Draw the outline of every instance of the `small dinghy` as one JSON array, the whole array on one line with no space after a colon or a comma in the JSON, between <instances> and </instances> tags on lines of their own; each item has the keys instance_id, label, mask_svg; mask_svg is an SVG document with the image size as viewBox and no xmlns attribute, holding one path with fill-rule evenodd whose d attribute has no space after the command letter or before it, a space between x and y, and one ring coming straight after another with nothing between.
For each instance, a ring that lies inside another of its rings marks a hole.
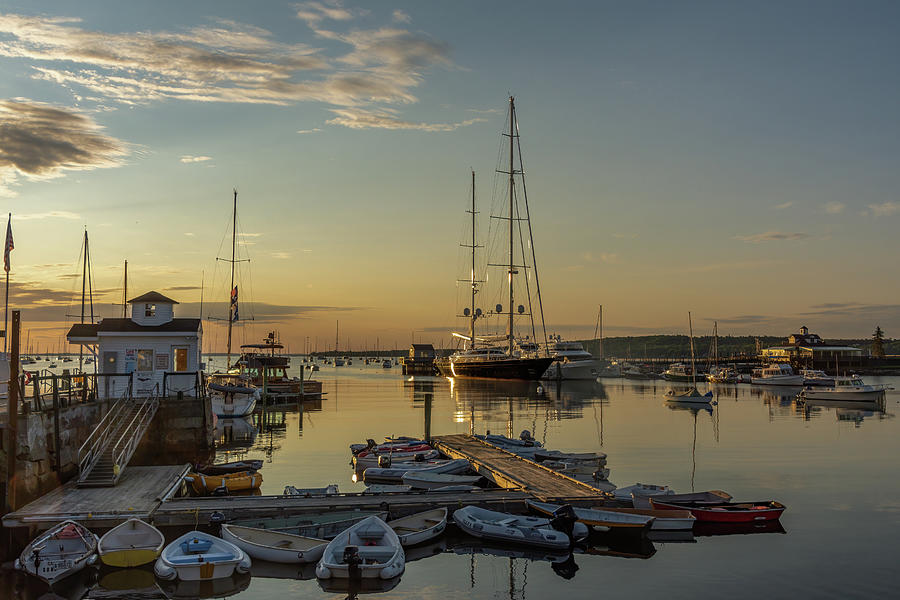
<instances>
[{"instance_id":1,"label":"small dinghy","mask_svg":"<svg viewBox=\"0 0 900 600\"><path fill-rule=\"evenodd\" d=\"M778 520L786 508L783 504L775 501L743 502L739 503L725 502L717 504L712 504L705 502L690 502L674 503L667 497L664 502L651 497L650 501L653 507L658 510L688 510L695 516L698 522L729 523L747 523Z\"/></svg>"},{"instance_id":2,"label":"small dinghy","mask_svg":"<svg viewBox=\"0 0 900 600\"><path fill-rule=\"evenodd\" d=\"M33 540L23 551L15 563L16 568L38 577L51 585L55 582L75 573L96 562L97 536L75 521L67 520L55 526Z\"/></svg>"},{"instance_id":3,"label":"small dinghy","mask_svg":"<svg viewBox=\"0 0 900 600\"><path fill-rule=\"evenodd\" d=\"M316 569L316 574L319 579L341 578L362 579L391 579L401 574L405 568L405 555L399 537L383 520L373 516L363 520L340 534L328 544Z\"/></svg>"},{"instance_id":4,"label":"small dinghy","mask_svg":"<svg viewBox=\"0 0 900 600\"><path fill-rule=\"evenodd\" d=\"M537 462L542 462L550 460L570 463L581 462L588 462L600 466L605 466L607 455L604 453L570 453L554 450L548 450L542 449L534 452L534 457Z\"/></svg>"},{"instance_id":5,"label":"small dinghy","mask_svg":"<svg viewBox=\"0 0 900 600\"><path fill-rule=\"evenodd\" d=\"M631 500L635 497L644 497L663 494L668 495L674 494L674 492L669 486L650 484L635 483L635 484L614 490L613 495L615 499L625 501Z\"/></svg>"},{"instance_id":6,"label":"small dinghy","mask_svg":"<svg viewBox=\"0 0 900 600\"><path fill-rule=\"evenodd\" d=\"M322 556L328 541L321 539L306 537L270 530L223 524L221 535L223 539L237 546L249 555L252 559L256 559L279 563L304 563L317 562Z\"/></svg>"},{"instance_id":7,"label":"small dinghy","mask_svg":"<svg viewBox=\"0 0 900 600\"><path fill-rule=\"evenodd\" d=\"M299 488L289 485L284 488L283 495L288 496L299 496L303 497L335 495L339 493L339 488L337 484L332 484L325 487L317 488Z\"/></svg>"},{"instance_id":8,"label":"small dinghy","mask_svg":"<svg viewBox=\"0 0 900 600\"><path fill-rule=\"evenodd\" d=\"M389 466L393 463L407 463L423 461L430 461L440 458L440 453L433 449L420 451L376 454L371 454L364 456L354 456L351 463L358 472L370 467L382 466Z\"/></svg>"},{"instance_id":9,"label":"small dinghy","mask_svg":"<svg viewBox=\"0 0 900 600\"><path fill-rule=\"evenodd\" d=\"M216 464L197 464L194 470L198 473L206 475L225 475L240 472L255 472L262 468L263 460L236 461Z\"/></svg>"},{"instance_id":10,"label":"small dinghy","mask_svg":"<svg viewBox=\"0 0 900 600\"><path fill-rule=\"evenodd\" d=\"M199 494L213 493L222 495L259 488L263 480L261 473L253 472L239 472L225 475L206 475L198 473L189 473L185 478L195 492Z\"/></svg>"},{"instance_id":11,"label":"small dinghy","mask_svg":"<svg viewBox=\"0 0 900 600\"><path fill-rule=\"evenodd\" d=\"M374 440L368 439L366 444L356 443L350 445L350 449L353 454L358 454L358 453L373 449L379 452L388 451L392 449L398 449L412 445L427 444L422 440L402 436L395 438L385 438L385 442L381 444L376 444Z\"/></svg>"},{"instance_id":12,"label":"small dinghy","mask_svg":"<svg viewBox=\"0 0 900 600\"><path fill-rule=\"evenodd\" d=\"M391 444L388 448L380 447L368 448L356 453L356 457L363 457L381 454L391 454L408 453L425 452L433 449L428 443L420 442L422 443L398 444Z\"/></svg>"},{"instance_id":13,"label":"small dinghy","mask_svg":"<svg viewBox=\"0 0 900 600\"><path fill-rule=\"evenodd\" d=\"M670 531L691 530L696 520L696 518L687 510L661 510L630 508L602 507L594 507L594 510L606 512L615 512L634 515L640 515L653 518L651 526L651 531Z\"/></svg>"},{"instance_id":14,"label":"small dinghy","mask_svg":"<svg viewBox=\"0 0 900 600\"><path fill-rule=\"evenodd\" d=\"M419 544L431 540L445 531L447 523L448 513L448 508L439 508L415 514L388 522L387 525L391 527L397 535L403 547Z\"/></svg>"},{"instance_id":15,"label":"small dinghy","mask_svg":"<svg viewBox=\"0 0 900 600\"><path fill-rule=\"evenodd\" d=\"M471 476L456 475L444 473L436 473L428 471L412 471L405 473L402 478L403 483L411 486L417 489L428 489L443 488L449 486L472 486L483 478L479 475Z\"/></svg>"},{"instance_id":16,"label":"small dinghy","mask_svg":"<svg viewBox=\"0 0 900 600\"><path fill-rule=\"evenodd\" d=\"M371 516L377 516L382 519L387 519L387 513L379 511L355 511L351 510L299 515L282 518L266 518L239 520L232 522L233 525L278 531L305 537L324 539L330 539L359 522Z\"/></svg>"},{"instance_id":17,"label":"small dinghy","mask_svg":"<svg viewBox=\"0 0 900 600\"><path fill-rule=\"evenodd\" d=\"M654 520L652 516L614 512L596 509L574 508L574 514L577 521L585 525L595 527L602 527L612 529L639 529L649 528ZM526 505L531 509L544 515L553 516L564 506L549 503L527 500Z\"/></svg>"},{"instance_id":18,"label":"small dinghy","mask_svg":"<svg viewBox=\"0 0 900 600\"><path fill-rule=\"evenodd\" d=\"M192 581L228 578L235 572L246 573L250 570L251 560L240 548L227 541L199 531L191 531L176 539L164 549L154 565L154 573L161 579L168 580L179 579L185 581Z\"/></svg>"},{"instance_id":19,"label":"small dinghy","mask_svg":"<svg viewBox=\"0 0 900 600\"><path fill-rule=\"evenodd\" d=\"M411 471L453 474L460 474L471 468L468 459L453 459L427 462L423 463L411 463L389 468L376 467L368 468L363 472L363 478L366 483L400 483L404 474Z\"/></svg>"},{"instance_id":20,"label":"small dinghy","mask_svg":"<svg viewBox=\"0 0 900 600\"><path fill-rule=\"evenodd\" d=\"M117 567L134 567L147 564L156 560L160 554L165 543L165 537L157 528L137 518L131 518L110 530L99 539L98 550L101 561L107 565Z\"/></svg>"},{"instance_id":21,"label":"small dinghy","mask_svg":"<svg viewBox=\"0 0 900 600\"><path fill-rule=\"evenodd\" d=\"M409 485L379 484L367 486L363 493L364 494L374 494L397 493L409 493L413 488Z\"/></svg>"},{"instance_id":22,"label":"small dinghy","mask_svg":"<svg viewBox=\"0 0 900 600\"><path fill-rule=\"evenodd\" d=\"M213 414L219 417L241 417L251 414L255 409L256 405L260 398L260 392L257 388L209 383L207 387Z\"/></svg>"},{"instance_id":23,"label":"small dinghy","mask_svg":"<svg viewBox=\"0 0 900 600\"><path fill-rule=\"evenodd\" d=\"M516 515L492 511L474 506L467 506L456 510L453 514L453 520L461 529L472 536L484 539L561 550L568 550L573 543L569 535L560 529L571 527L576 540L586 538L589 534L587 527L580 523L574 523L574 517L569 524L557 519L552 525L550 519Z\"/></svg>"}]
</instances>

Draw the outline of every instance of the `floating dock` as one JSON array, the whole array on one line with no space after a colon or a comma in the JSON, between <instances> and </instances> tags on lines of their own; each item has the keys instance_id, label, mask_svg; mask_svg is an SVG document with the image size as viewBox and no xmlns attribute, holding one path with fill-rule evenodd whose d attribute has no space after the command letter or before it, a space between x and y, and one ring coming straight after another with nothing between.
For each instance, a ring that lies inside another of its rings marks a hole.
<instances>
[{"instance_id":1,"label":"floating dock","mask_svg":"<svg viewBox=\"0 0 900 600\"><path fill-rule=\"evenodd\" d=\"M604 492L528 460L466 435L449 435L433 438L434 447L450 457L468 459L476 471L502 488L479 491L442 492L424 491L374 494L354 493L305 497L273 495L209 497L175 497L191 465L129 467L115 488L77 488L74 480L2 518L4 527L33 527L45 529L65 519L75 519L89 527L112 527L131 517L143 518L159 526L174 526L206 524L214 512L222 513L226 519L279 517L332 510L387 510L392 518L434 507L458 508L470 504L501 511L525 512L525 500L534 499L585 506L591 506L609 497Z\"/></svg>"}]
</instances>

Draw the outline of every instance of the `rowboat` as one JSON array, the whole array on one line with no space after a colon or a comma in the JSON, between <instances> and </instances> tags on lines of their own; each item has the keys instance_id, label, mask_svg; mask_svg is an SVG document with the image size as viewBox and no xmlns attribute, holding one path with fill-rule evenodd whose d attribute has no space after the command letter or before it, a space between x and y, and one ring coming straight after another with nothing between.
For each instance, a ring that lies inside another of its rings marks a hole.
<instances>
[{"instance_id":1,"label":"rowboat","mask_svg":"<svg viewBox=\"0 0 900 600\"><path fill-rule=\"evenodd\" d=\"M76 521L66 520L53 527L36 538L25 548L15 563L15 567L39 578L50 584L69 576L96 562L97 536Z\"/></svg>"},{"instance_id":2,"label":"rowboat","mask_svg":"<svg viewBox=\"0 0 900 600\"><path fill-rule=\"evenodd\" d=\"M181 536L165 547L154 566L154 572L160 579L169 580L177 578L186 581L192 581L227 578L235 572L246 573L250 570L251 560L240 548L227 541L199 531L191 531Z\"/></svg>"},{"instance_id":3,"label":"rowboat","mask_svg":"<svg viewBox=\"0 0 900 600\"><path fill-rule=\"evenodd\" d=\"M460 485L471 486L483 478L479 475L471 476L466 476L443 473L437 473L426 471L412 471L405 473L402 477L402 481L406 484L418 489L433 489L456 485Z\"/></svg>"},{"instance_id":4,"label":"rowboat","mask_svg":"<svg viewBox=\"0 0 900 600\"><path fill-rule=\"evenodd\" d=\"M411 491L412 487L409 485L383 484L368 485L362 494L373 494L396 493L406 493Z\"/></svg>"},{"instance_id":5,"label":"rowboat","mask_svg":"<svg viewBox=\"0 0 900 600\"><path fill-rule=\"evenodd\" d=\"M696 492L680 494L669 493L665 494L640 495L636 493L632 494L634 508L647 509L653 508L650 502L651 497L656 497L660 500L674 503L693 502L711 504L716 504L730 501L733 497L726 492L719 490L712 490L710 491Z\"/></svg>"},{"instance_id":6,"label":"rowboat","mask_svg":"<svg viewBox=\"0 0 900 600\"><path fill-rule=\"evenodd\" d=\"M262 468L263 464L263 460L248 460L246 461L237 461L215 464L199 464L195 465L195 472L206 475L223 475L240 472L255 472Z\"/></svg>"},{"instance_id":7,"label":"rowboat","mask_svg":"<svg viewBox=\"0 0 900 600\"><path fill-rule=\"evenodd\" d=\"M305 497L335 495L339 493L339 488L337 484L332 484L327 486L318 488L299 488L289 485L284 487L283 495L288 496L300 496Z\"/></svg>"},{"instance_id":8,"label":"rowboat","mask_svg":"<svg viewBox=\"0 0 900 600\"><path fill-rule=\"evenodd\" d=\"M390 527L394 530L404 547L419 544L430 540L438 536L446 529L448 514L448 508L439 508L415 514L387 522Z\"/></svg>"},{"instance_id":9,"label":"rowboat","mask_svg":"<svg viewBox=\"0 0 900 600\"><path fill-rule=\"evenodd\" d=\"M453 514L453 520L463 531L477 538L559 550L569 549L574 542L565 532L553 528L549 519L509 514L480 508L476 506L467 506L456 510ZM579 529L573 529L573 534L576 538L587 537L590 531L582 524Z\"/></svg>"},{"instance_id":10,"label":"rowboat","mask_svg":"<svg viewBox=\"0 0 900 600\"><path fill-rule=\"evenodd\" d=\"M426 443L422 442L416 442L418 443L400 444L391 443L390 445L366 448L354 454L358 457L362 457L380 454L390 454L409 453L424 452L432 449L432 447Z\"/></svg>"},{"instance_id":11,"label":"rowboat","mask_svg":"<svg viewBox=\"0 0 900 600\"><path fill-rule=\"evenodd\" d=\"M615 529L639 529L650 528L654 520L653 516L615 512L602 509L573 508L576 520L588 526ZM527 500L526 505L531 509L539 513L550 516L554 515L563 506L549 503Z\"/></svg>"},{"instance_id":12,"label":"rowboat","mask_svg":"<svg viewBox=\"0 0 900 600\"><path fill-rule=\"evenodd\" d=\"M377 517L373 516L365 519L341 533L328 544L316 569L316 576L321 579L340 578L363 579L391 579L401 574L405 568L405 555L399 537L385 522Z\"/></svg>"},{"instance_id":13,"label":"rowboat","mask_svg":"<svg viewBox=\"0 0 900 600\"><path fill-rule=\"evenodd\" d=\"M379 452L385 451L396 450L413 445L426 444L423 440L404 437L398 438L386 438L385 442L381 444L376 444L373 439L368 439L366 444L356 443L350 445L350 450L354 455L367 450L373 449Z\"/></svg>"},{"instance_id":14,"label":"rowboat","mask_svg":"<svg viewBox=\"0 0 900 600\"><path fill-rule=\"evenodd\" d=\"M640 515L650 517L654 517L650 527L652 531L691 530L696 520L696 518L687 510L661 510L630 508L602 507L594 507L598 510L606 512L616 512L625 514Z\"/></svg>"},{"instance_id":15,"label":"rowboat","mask_svg":"<svg viewBox=\"0 0 900 600\"><path fill-rule=\"evenodd\" d=\"M370 516L377 516L382 519L387 519L387 512L377 511L356 511L352 510L300 515L283 518L271 518L236 520L230 524L278 531L311 538L330 539L345 530Z\"/></svg>"},{"instance_id":16,"label":"rowboat","mask_svg":"<svg viewBox=\"0 0 900 600\"><path fill-rule=\"evenodd\" d=\"M569 453L556 450L548 450L542 449L534 452L534 457L537 462L551 461L570 462L590 462L603 467L606 463L607 454L603 453L587 452L589 453Z\"/></svg>"},{"instance_id":17,"label":"rowboat","mask_svg":"<svg viewBox=\"0 0 900 600\"><path fill-rule=\"evenodd\" d=\"M454 474L461 474L472 467L467 459L454 459L434 461L422 463L411 463L400 466L388 468L375 467L367 468L363 473L363 478L366 483L400 483L405 473L412 471Z\"/></svg>"},{"instance_id":18,"label":"rowboat","mask_svg":"<svg viewBox=\"0 0 900 600\"><path fill-rule=\"evenodd\" d=\"M632 485L616 489L613 493L614 497L619 500L630 500L634 497L644 497L663 494L668 495L674 494L673 490L667 486L663 485L647 484L637 483Z\"/></svg>"},{"instance_id":19,"label":"rowboat","mask_svg":"<svg viewBox=\"0 0 900 600\"><path fill-rule=\"evenodd\" d=\"M155 527L137 518L131 518L115 527L101 537L98 544L98 551L101 561L107 565L117 567L135 567L155 561L158 557L165 543L165 536Z\"/></svg>"},{"instance_id":20,"label":"rowboat","mask_svg":"<svg viewBox=\"0 0 900 600\"><path fill-rule=\"evenodd\" d=\"M669 497L664 501L651 498L650 502L655 509L662 510L688 510L695 516L698 522L733 523L745 523L778 520L786 507L777 501L745 502L740 503L724 502L717 504L694 502L672 503Z\"/></svg>"},{"instance_id":21,"label":"rowboat","mask_svg":"<svg viewBox=\"0 0 900 600\"><path fill-rule=\"evenodd\" d=\"M364 456L354 456L352 459L352 464L357 471L365 470L366 468L379 466L383 465L388 467L395 463L406 463L426 461L430 461L440 458L440 453L433 449L423 450L423 451L376 454L371 454Z\"/></svg>"},{"instance_id":22,"label":"rowboat","mask_svg":"<svg viewBox=\"0 0 900 600\"><path fill-rule=\"evenodd\" d=\"M280 563L305 563L316 562L321 558L328 541L323 539L311 538L270 530L223 524L221 534L223 539L237 546L254 559Z\"/></svg>"},{"instance_id":23,"label":"rowboat","mask_svg":"<svg viewBox=\"0 0 900 600\"><path fill-rule=\"evenodd\" d=\"M240 472L224 475L217 475L211 476L198 473L189 473L184 478L191 486L194 491L199 494L214 493L219 494L258 489L263 481L261 473Z\"/></svg>"}]
</instances>

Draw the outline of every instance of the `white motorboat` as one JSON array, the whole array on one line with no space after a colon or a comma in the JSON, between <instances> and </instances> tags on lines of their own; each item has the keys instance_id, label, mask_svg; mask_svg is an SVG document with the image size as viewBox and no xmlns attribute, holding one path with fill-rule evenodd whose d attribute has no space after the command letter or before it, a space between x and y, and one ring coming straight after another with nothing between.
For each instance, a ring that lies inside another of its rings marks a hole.
<instances>
[{"instance_id":1,"label":"white motorboat","mask_svg":"<svg viewBox=\"0 0 900 600\"><path fill-rule=\"evenodd\" d=\"M69 576L96 562L97 554L98 537L76 521L67 520L53 527L36 538L25 548L15 563L15 567L39 578L50 584Z\"/></svg>"},{"instance_id":2,"label":"white motorboat","mask_svg":"<svg viewBox=\"0 0 900 600\"><path fill-rule=\"evenodd\" d=\"M740 374L735 369L728 367L713 367L707 375L707 381L711 383L738 383L740 380Z\"/></svg>"},{"instance_id":3,"label":"white motorboat","mask_svg":"<svg viewBox=\"0 0 900 600\"><path fill-rule=\"evenodd\" d=\"M811 369L800 369L800 374L803 378L803 386L815 386L832 387L835 383L835 378L826 374L824 371Z\"/></svg>"},{"instance_id":4,"label":"white motorboat","mask_svg":"<svg viewBox=\"0 0 900 600\"><path fill-rule=\"evenodd\" d=\"M444 473L436 473L428 471L412 471L405 473L402 478L403 483L411 486L417 489L430 489L443 488L449 486L472 486L483 478L479 475L469 476L448 474Z\"/></svg>"},{"instance_id":5,"label":"white motorboat","mask_svg":"<svg viewBox=\"0 0 900 600\"><path fill-rule=\"evenodd\" d=\"M765 385L798 386L803 385L804 380L803 376L795 374L789 364L783 363L776 363L760 368L754 369L751 375L751 383L755 385Z\"/></svg>"},{"instance_id":6,"label":"white motorboat","mask_svg":"<svg viewBox=\"0 0 900 600\"><path fill-rule=\"evenodd\" d=\"M320 560L328 543L327 540L312 538L271 530L223 524L221 532L222 538L240 548L252 558L277 563L311 563Z\"/></svg>"},{"instance_id":7,"label":"white motorboat","mask_svg":"<svg viewBox=\"0 0 900 600\"><path fill-rule=\"evenodd\" d=\"M476 506L467 506L456 510L453 514L453 520L465 532L478 538L560 550L568 550L573 542L567 533L553 528L549 519L503 513L480 508ZM577 539L586 537L590 533L583 524L573 523L573 536Z\"/></svg>"},{"instance_id":8,"label":"white motorboat","mask_svg":"<svg viewBox=\"0 0 900 600\"><path fill-rule=\"evenodd\" d=\"M823 400L844 401L875 402L884 396L886 390L894 388L884 385L867 385L859 376L836 376L832 387L806 387L798 393L799 398L806 400Z\"/></svg>"},{"instance_id":9,"label":"white motorboat","mask_svg":"<svg viewBox=\"0 0 900 600\"><path fill-rule=\"evenodd\" d=\"M588 352L584 348L581 342L563 341L557 336L548 346L549 354L554 360L543 374L542 379L587 380L594 380L600 375L600 363Z\"/></svg>"},{"instance_id":10,"label":"white motorboat","mask_svg":"<svg viewBox=\"0 0 900 600\"><path fill-rule=\"evenodd\" d=\"M441 460L422 463L414 462L395 467L387 468L375 467L367 468L363 473L363 480L367 483L400 483L405 473L413 471L454 474L461 474L472 467L467 459L454 459L452 460Z\"/></svg>"},{"instance_id":11,"label":"white motorboat","mask_svg":"<svg viewBox=\"0 0 900 600\"><path fill-rule=\"evenodd\" d=\"M404 547L419 544L430 540L438 536L446 529L448 514L448 508L440 508L414 514L387 522L387 525L393 529Z\"/></svg>"},{"instance_id":12,"label":"white motorboat","mask_svg":"<svg viewBox=\"0 0 900 600\"><path fill-rule=\"evenodd\" d=\"M213 414L219 417L243 417L253 412L260 397L259 389L242 386L210 383L208 389Z\"/></svg>"},{"instance_id":13,"label":"white motorboat","mask_svg":"<svg viewBox=\"0 0 900 600\"><path fill-rule=\"evenodd\" d=\"M178 579L185 581L191 581L229 578L234 572L245 573L250 571L251 559L243 551L232 543L206 533L194 530L181 536L165 547L154 566L154 573L161 579L167 580Z\"/></svg>"},{"instance_id":14,"label":"white motorboat","mask_svg":"<svg viewBox=\"0 0 900 600\"><path fill-rule=\"evenodd\" d=\"M371 516L346 530L329 543L316 569L316 576L321 579L341 578L364 579L390 579L402 574L405 568L405 555L399 538L392 528L377 517Z\"/></svg>"},{"instance_id":15,"label":"white motorboat","mask_svg":"<svg viewBox=\"0 0 900 600\"><path fill-rule=\"evenodd\" d=\"M585 525L595 527L602 527L612 529L641 529L649 527L654 520L654 516L609 511L602 509L573 508L576 520ZM562 506L549 503L527 500L526 503L529 508L542 514L550 516L555 515Z\"/></svg>"},{"instance_id":16,"label":"white motorboat","mask_svg":"<svg viewBox=\"0 0 900 600\"><path fill-rule=\"evenodd\" d=\"M98 546L99 557L104 564L116 567L135 567L155 561L160 554L165 543L165 536L156 528L140 519L131 518L109 531L100 538Z\"/></svg>"}]
</instances>

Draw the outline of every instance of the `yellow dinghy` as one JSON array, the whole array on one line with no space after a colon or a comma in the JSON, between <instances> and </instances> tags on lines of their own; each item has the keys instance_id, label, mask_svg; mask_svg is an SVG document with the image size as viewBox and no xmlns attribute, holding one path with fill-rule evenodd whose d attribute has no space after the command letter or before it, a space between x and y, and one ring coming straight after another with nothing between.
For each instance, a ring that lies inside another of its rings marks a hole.
<instances>
[{"instance_id":1,"label":"yellow dinghy","mask_svg":"<svg viewBox=\"0 0 900 600\"><path fill-rule=\"evenodd\" d=\"M229 493L258 489L263 481L262 475L258 472L246 471L221 475L206 475L198 473L190 473L184 478L189 482L196 493L202 494L225 491Z\"/></svg>"},{"instance_id":2,"label":"yellow dinghy","mask_svg":"<svg viewBox=\"0 0 900 600\"><path fill-rule=\"evenodd\" d=\"M112 529L101 537L98 546L98 551L101 561L107 565L117 567L135 567L155 561L158 557L165 542L165 537L158 529L137 518L131 518Z\"/></svg>"}]
</instances>

